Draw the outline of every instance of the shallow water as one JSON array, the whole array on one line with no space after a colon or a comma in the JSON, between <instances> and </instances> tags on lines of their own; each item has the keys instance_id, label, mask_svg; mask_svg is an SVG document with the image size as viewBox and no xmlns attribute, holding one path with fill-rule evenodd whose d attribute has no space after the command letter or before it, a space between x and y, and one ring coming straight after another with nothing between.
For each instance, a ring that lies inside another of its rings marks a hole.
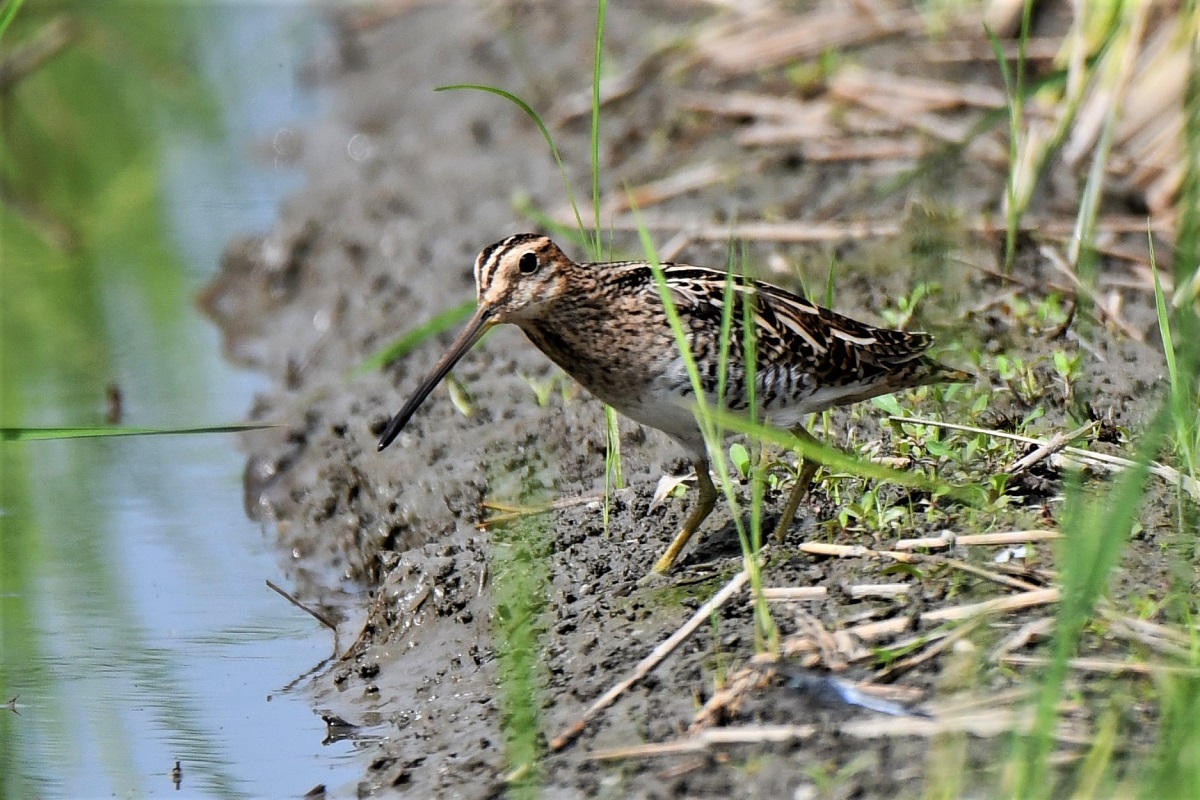
<instances>
[{"instance_id":1,"label":"shallow water","mask_svg":"<svg viewBox=\"0 0 1200 800\"><path fill-rule=\"evenodd\" d=\"M358 774L348 742L322 746L325 728L299 678L332 653L332 634L268 588L264 580L289 585L273 542L242 511L242 455L230 434L8 443L3 446L4 490L0 504L1 702L0 720L0 796L80 797L165 795L176 791L170 772L179 761L182 797L298 796L319 784L344 785ZM324 33L317 10L295 6L218 4L192 10L186 63L155 63L147 83L174 80L173 70L198 69L213 105L212 128L204 132L168 119L180 110L147 98L148 117L155 118L153 170L134 174L124 192L152 194L164 228L150 233L171 246L160 269L137 269L147 257L87 234L72 263L87 262L96 308L57 307L53 312L85 322L73 346L50 313L41 315L46 329L19 328L21 354L50 354L36 366L10 361L4 379L12 381L0 424L12 426L96 424L104 412L106 382L121 388L124 425L175 427L234 423L244 418L259 380L224 363L216 331L195 308L194 296L216 269L220 250L231 236L266 228L283 196L299 187L301 176L269 156L270 144L313 117L319 98L297 88L297 73ZM112 28L163 24L155 15L179 14L147 4L108 7ZM6 285L19 285L17 270L51 269L20 259L29 251L14 245L5 258ZM26 5L21 22L33 29L46 21ZM30 291L15 302L35 311L43 297ZM57 4L54 13L82 12L85 4ZM82 29L96 30L83 12Z\"/></svg>"}]
</instances>

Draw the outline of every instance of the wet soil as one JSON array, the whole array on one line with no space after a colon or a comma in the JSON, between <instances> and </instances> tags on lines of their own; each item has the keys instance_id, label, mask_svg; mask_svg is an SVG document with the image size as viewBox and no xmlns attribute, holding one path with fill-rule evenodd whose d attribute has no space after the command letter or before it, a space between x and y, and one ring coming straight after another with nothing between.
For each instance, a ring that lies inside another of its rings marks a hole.
<instances>
[{"instance_id":1,"label":"wet soil","mask_svg":"<svg viewBox=\"0 0 1200 800\"><path fill-rule=\"evenodd\" d=\"M503 533L478 530L486 500L510 504L602 495L606 452L603 407L566 379L539 404L536 390L560 373L515 330L501 329L463 360L454 375L466 399L439 387L390 450L375 452L381 427L440 355L448 336L425 342L384 371L362 373L356 366L402 332L473 297L472 263L483 245L534 225L513 209L516 202L553 210L565 203L561 179L538 131L518 109L497 97L470 91L434 93L439 85L474 81L504 87L544 111L578 194L588 186L586 117L558 123L555 103L590 91L595 8L588 2L551 5L437 3L371 22L347 15L307 76L324 86L328 109L305 133L299 156L308 185L285 203L272 230L232 243L204 303L221 326L230 357L271 377L273 387L258 398L252 417L283 424L245 438L247 510L275 531L298 597L339 608L345 657L314 678L315 706L363 727L363 793L476 798L504 794L507 730L497 655L496 552L524 530L548 575L538 657L538 727L546 740L563 730L741 568L740 550L729 511L721 504L667 586L638 585L687 512L688 497L651 502L659 476L688 469L680 451L661 434L621 421L627 488L614 496L607 521L597 500L532 518ZM1155 348L1092 326L1086 348L1013 323L1005 283L961 263L995 265L998 241L951 231L932 257L927 231L946 233L937 209L996 211L1004 175L973 159L951 159L901 191L879 194L879 174L845 162L807 163L788 148L750 152L733 142L738 123L685 111L681 99L696 89L787 89L783 75L725 78L690 53L695 28L715 13L706 6L667 3L610 8L605 51L613 74L650 64L637 89L604 109L601 156L605 190L656 179L708 160L728 168L728 179L663 204L673 215L707 223L741 219L906 219L907 231L888 240L806 245L750 242L749 257L777 282L823 286L831 258L838 259L836 307L871 322L922 279L943 289L922 304L920 323L953 343L950 360L1005 353L1037 364L1047 431L1070 429L1068 399L1045 360L1056 348L1084 354L1083 376L1073 391L1116 427L1140 424L1164 367ZM928 775L929 740L912 738L846 739L838 724L872 712L820 703L776 684L750 697L737 721L818 725L804 742L748 745L659 760L595 761L600 749L676 739L714 689L717 677L754 655L751 606L743 593L560 753L546 755L539 777L547 797L799 797L819 784L838 796L918 795ZM840 505L823 489L767 564L769 586L829 586L828 599L804 607L831 627L853 617L896 613L891 601L853 599L842 587L880 577L884 565L862 559L821 560L793 549L803 539L881 545L834 524ZM900 399L915 412L995 426L1029 413L1025 402L992 375L980 374L996 394L983 421L931 391ZM829 430L843 448L873 447L886 456L898 433L871 408L833 413ZM1134 551L1118 582L1144 590L1173 580L1162 548L1150 542ZM1009 517L1034 525L1061 494L1060 474L1047 469ZM919 604L992 596L996 587L930 582ZM910 53L883 45L855 55L869 65L914 69ZM929 693L948 680L935 659L905 674L903 684ZM988 770L996 745L980 737L966 747L967 772ZM1060 279L1032 254L1017 267L1023 281L1039 286ZM1153 307L1139 294L1125 308L1132 326L1153 334ZM692 243L679 260L724 264L725 245ZM1169 519L1171 496L1162 495L1163 510L1146 515L1143 539ZM1020 676L991 672L975 685L993 691L1017 683ZM617 235L614 247L638 254L635 236ZM797 626L784 606L776 616L785 634ZM915 524L894 538L938 534ZM783 499L769 491L767 526ZM1050 188L1042 208L1067 202Z\"/></svg>"}]
</instances>

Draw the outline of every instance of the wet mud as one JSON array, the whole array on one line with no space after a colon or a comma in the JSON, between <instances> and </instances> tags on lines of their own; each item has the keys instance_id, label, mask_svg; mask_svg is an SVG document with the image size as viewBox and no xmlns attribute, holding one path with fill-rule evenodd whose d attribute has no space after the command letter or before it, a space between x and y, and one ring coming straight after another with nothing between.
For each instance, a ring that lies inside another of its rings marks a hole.
<instances>
[{"instance_id":1,"label":"wet mud","mask_svg":"<svg viewBox=\"0 0 1200 800\"><path fill-rule=\"evenodd\" d=\"M379 431L448 344L450 333L423 343L384 371L362 372L357 365L398 335L474 296L471 266L480 247L532 225L513 206L558 209L565 203L560 175L538 131L518 109L491 94L432 91L445 83L480 82L509 89L545 112L578 194L588 187L586 116L561 122L555 103L590 92L595 8L587 2L527 8L502 4L437 3L373 22L346 15L309 71L327 99L325 114L305 132L298 157L308 184L284 204L274 228L232 243L204 303L221 328L229 357L271 378L251 415L282 426L245 436L247 510L273 531L297 597L338 610L345 656L312 680L315 707L362 727L363 793L472 798L504 795L507 735L497 654L496 552L524 530L540 538L526 543L548 575L537 662L538 728L546 741L564 729L742 567L731 513L722 502L666 586L638 584L686 515L691 496L652 503L659 477L688 471L682 452L661 434L621 421L625 489L615 494L604 524L605 446L603 406L562 375L514 329L500 329L464 359L454 373L461 397L440 386L388 451L375 452ZM749 153L733 141L738 123L688 112L682 101L694 90L779 89L780 76L723 79L688 54L689 36L710 10L687 3L610 7L605 51L614 74L649 64L636 90L604 108L601 156L605 190L665 177L689 165L712 160L728 177L662 204L673 215L718 223L736 219L905 219L911 229L897 238L809 245L750 242L749 258L776 282L823 287L831 259L838 259L836 308L870 322L921 279L942 287L921 306L919 323L966 352L1009 353L1031 362L1072 342L1014 326L1004 298L1011 286L961 261L995 265L1000 239L946 233L955 261L920 256L923 231L948 229L919 208L923 197L949 208L995 211L1004 176L970 159L955 160L908 190L879 195L872 175L849 163L806 163L786 148ZM660 759L596 761L601 749L677 739L724 675L755 654L752 608L743 592L596 720L565 752L546 754L538 777L546 797L791 797L829 776L838 796L918 795L928 774L929 739L909 737L847 738L838 726L871 713L772 685L749 695L738 722L817 725L806 741L743 745ZM795 549L804 539L883 547L835 525L840 503L819 491L783 546L772 547L766 572L770 586L827 586L830 594L803 610L829 625L893 612L893 601L852 598L842 588L881 577L882 565L866 559L820 559ZM1164 367L1156 349L1095 327L1077 393L1118 428L1139 425ZM1030 411L993 376L980 376L998 391L983 421L930 392L898 398L911 411L995 428ZM834 412L834 445L871 445L885 456L898 433L879 409ZM573 499L585 501L515 523L503 532L479 530L486 501L515 504ZM1118 581L1140 588L1172 580L1162 549L1149 540ZM1038 367L1048 431L1068 429L1069 402L1043 358ZM1025 478L1029 521L1061 495L1061 475L1049 467ZM945 661L933 659L903 675L903 685L928 694L946 684ZM929 581L917 604L990 596L978 587ZM962 753L969 769L985 770L1003 741L978 737ZM692 242L678 260L721 266L725 244ZM1125 308L1130 323L1153 335L1153 307L1142 294ZM1017 269L1030 284L1058 280L1030 256ZM908 56L882 46L860 57L900 69ZM986 691L1020 682L1011 672L981 677ZM791 606L775 613L785 635L798 627ZM616 247L638 254L636 235L617 234ZM767 495L768 529L785 494ZM918 526L897 531L897 538L939 535ZM1153 512L1142 536L1153 538Z\"/></svg>"}]
</instances>

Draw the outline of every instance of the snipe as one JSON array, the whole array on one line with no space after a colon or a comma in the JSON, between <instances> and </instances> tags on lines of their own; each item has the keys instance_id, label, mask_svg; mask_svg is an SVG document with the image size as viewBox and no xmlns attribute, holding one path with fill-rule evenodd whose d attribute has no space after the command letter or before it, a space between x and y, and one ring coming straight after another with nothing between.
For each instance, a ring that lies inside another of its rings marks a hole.
<instances>
[{"instance_id":1,"label":"snipe","mask_svg":"<svg viewBox=\"0 0 1200 800\"><path fill-rule=\"evenodd\" d=\"M463 331L382 433L378 446L381 451L391 443L434 388L491 326L515 323L538 348L594 395L631 419L666 433L690 451L696 471L699 497L678 534L653 569L664 574L714 506L718 494L711 480L705 444L692 410L693 387L668 320L651 265L645 262L575 263L545 235L516 234L485 248L475 261L478 307ZM759 416L811 439L799 422L807 414L924 384L969 380L969 374L943 366L923 354L933 342L929 334L875 328L823 308L779 287L714 270L681 264L660 265L698 367L703 391L713 403L720 383L721 330L727 283L732 286L734 304L725 379L725 408L735 411L748 408L743 320L753 319L756 343L755 393ZM781 539L810 485L818 464L806 458L775 532ZM744 316L744 304L751 303L752 314Z\"/></svg>"}]
</instances>

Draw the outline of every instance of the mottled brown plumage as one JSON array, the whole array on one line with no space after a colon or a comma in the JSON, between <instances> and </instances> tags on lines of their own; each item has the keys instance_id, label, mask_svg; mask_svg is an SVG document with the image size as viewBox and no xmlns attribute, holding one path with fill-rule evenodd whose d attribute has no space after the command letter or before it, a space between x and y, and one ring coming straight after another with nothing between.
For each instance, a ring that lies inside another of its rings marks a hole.
<instances>
[{"instance_id":1,"label":"mottled brown plumage","mask_svg":"<svg viewBox=\"0 0 1200 800\"><path fill-rule=\"evenodd\" d=\"M597 397L637 422L662 430L688 448L696 466L700 497L682 530L654 569L665 573L716 502L716 492L709 477L706 447L693 413L694 392L650 264L643 262L575 263L545 236L519 233L485 248L475 262L478 308L466 328L382 434L378 449L387 447L432 390L489 327L501 323L515 323L540 350ZM662 264L661 268L699 370L701 386L708 400L715 403L719 387L722 320L727 296L732 302L723 406L734 411L748 408L744 320L753 319L755 348L755 395L759 416L808 436L798 424L806 414L923 384L968 380L970 375L942 366L923 354L933 342L930 335L877 328L824 309L779 287L714 270L680 264ZM780 536L790 523L817 466L806 461L776 533Z\"/></svg>"}]
</instances>

